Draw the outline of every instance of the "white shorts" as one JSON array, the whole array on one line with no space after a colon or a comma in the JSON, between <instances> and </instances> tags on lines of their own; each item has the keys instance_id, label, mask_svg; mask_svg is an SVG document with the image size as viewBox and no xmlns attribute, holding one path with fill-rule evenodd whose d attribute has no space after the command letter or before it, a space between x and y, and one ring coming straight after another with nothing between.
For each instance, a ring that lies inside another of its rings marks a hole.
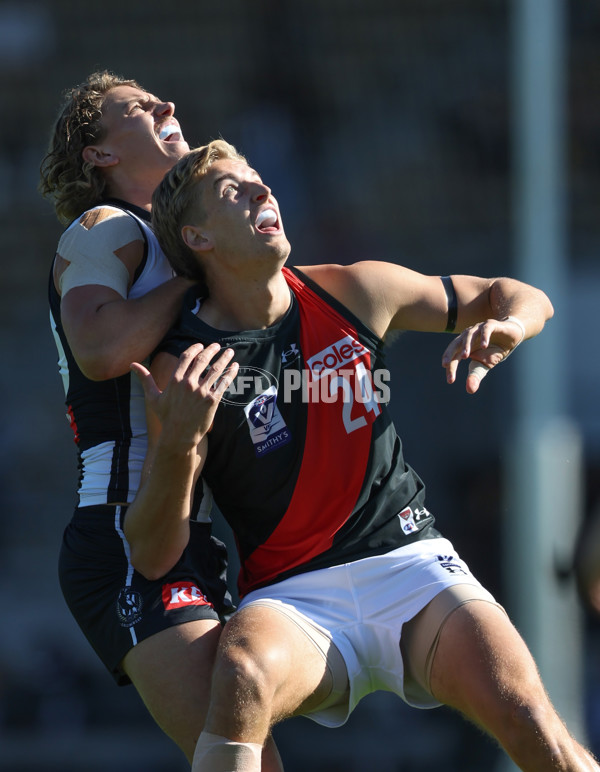
<instances>
[{"instance_id":1,"label":"white shorts","mask_svg":"<svg viewBox=\"0 0 600 772\"><path fill-rule=\"evenodd\" d=\"M410 705L420 708L432 708L441 705L434 697L422 689L405 690L403 661L399 643L403 625L410 620L444 589L456 585L473 585L475 597L496 604L494 598L478 581L447 539L438 538L419 541L384 554L333 567L308 572L251 592L240 602L240 609L255 603L276 608L300 625L319 648L327 654L323 641L330 642L339 650L347 668L349 688L341 699L328 701L306 717L326 726L333 727L343 725L360 700L369 693L379 690L394 692Z\"/></svg>"}]
</instances>

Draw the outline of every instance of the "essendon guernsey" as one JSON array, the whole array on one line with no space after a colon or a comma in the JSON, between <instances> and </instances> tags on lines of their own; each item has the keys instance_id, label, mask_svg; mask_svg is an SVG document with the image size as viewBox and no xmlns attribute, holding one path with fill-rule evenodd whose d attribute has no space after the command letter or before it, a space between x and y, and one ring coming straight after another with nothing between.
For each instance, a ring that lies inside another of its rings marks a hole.
<instances>
[{"instance_id":1,"label":"essendon guernsey","mask_svg":"<svg viewBox=\"0 0 600 772\"><path fill-rule=\"evenodd\" d=\"M209 436L209 453L203 472L218 507L235 532L241 563L239 595L292 575L385 552L417 539L437 536L431 515L425 507L423 482L403 460L401 442L390 419L386 403L389 388L381 341L357 317L294 267L283 271L291 293L291 304L284 318L267 329L229 333L209 327L195 315L201 301L191 289L187 297L179 324L162 346L177 356L196 340L233 348L240 367L237 378L225 394Z\"/></svg>"}]
</instances>

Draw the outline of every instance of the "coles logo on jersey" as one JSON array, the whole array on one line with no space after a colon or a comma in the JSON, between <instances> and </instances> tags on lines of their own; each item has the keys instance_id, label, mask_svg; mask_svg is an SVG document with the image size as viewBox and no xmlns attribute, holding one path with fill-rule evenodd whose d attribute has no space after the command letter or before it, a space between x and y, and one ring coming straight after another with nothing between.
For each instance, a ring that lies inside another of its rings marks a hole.
<instances>
[{"instance_id":1,"label":"coles logo on jersey","mask_svg":"<svg viewBox=\"0 0 600 772\"><path fill-rule=\"evenodd\" d=\"M245 414L256 455L260 457L288 443L291 439L291 434L277 406L277 386L272 386L257 397L249 404L244 407Z\"/></svg>"},{"instance_id":2,"label":"coles logo on jersey","mask_svg":"<svg viewBox=\"0 0 600 772\"><path fill-rule=\"evenodd\" d=\"M162 597L164 606L166 610L170 610L195 605L202 605L213 606L204 594L193 582L185 581L166 584L162 586Z\"/></svg>"},{"instance_id":3,"label":"coles logo on jersey","mask_svg":"<svg viewBox=\"0 0 600 772\"><path fill-rule=\"evenodd\" d=\"M307 360L307 364L311 371L314 377L319 378L329 371L337 370L344 365L348 364L359 357L370 352L367 348L349 335L348 335L329 346Z\"/></svg>"}]
</instances>

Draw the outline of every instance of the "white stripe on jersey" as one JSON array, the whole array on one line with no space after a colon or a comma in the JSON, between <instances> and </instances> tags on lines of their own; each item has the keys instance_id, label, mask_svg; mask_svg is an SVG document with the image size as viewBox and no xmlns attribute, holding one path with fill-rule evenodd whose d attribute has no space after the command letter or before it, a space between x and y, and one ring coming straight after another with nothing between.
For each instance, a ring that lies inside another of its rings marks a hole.
<instances>
[{"instance_id":1,"label":"white stripe on jersey","mask_svg":"<svg viewBox=\"0 0 600 772\"><path fill-rule=\"evenodd\" d=\"M59 357L58 361L59 373L62 380L65 395L67 394L69 385L69 373L66 354L58 333L56 323L51 310L49 314L50 318L50 326L57 349Z\"/></svg>"}]
</instances>

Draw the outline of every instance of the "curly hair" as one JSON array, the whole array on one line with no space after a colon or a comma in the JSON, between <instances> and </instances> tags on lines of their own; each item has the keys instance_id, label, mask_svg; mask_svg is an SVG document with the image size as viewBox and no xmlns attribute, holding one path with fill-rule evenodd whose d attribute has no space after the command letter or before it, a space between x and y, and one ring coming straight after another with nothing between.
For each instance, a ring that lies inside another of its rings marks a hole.
<instances>
[{"instance_id":1,"label":"curly hair","mask_svg":"<svg viewBox=\"0 0 600 772\"><path fill-rule=\"evenodd\" d=\"M180 232L192 213L203 218L199 187L195 183L204 176L215 161L223 159L229 159L247 163L247 159L237 151L235 147L220 138L206 145L192 150L180 159L166 175L154 192L152 200L152 221L153 229L162 248L176 273L200 282L204 280L202 269L194 253L185 243Z\"/></svg>"},{"instance_id":2,"label":"curly hair","mask_svg":"<svg viewBox=\"0 0 600 772\"><path fill-rule=\"evenodd\" d=\"M129 86L144 90L135 80L123 78L107 70L91 73L84 82L65 92L63 102L52 131L47 152L40 165L40 182L38 188L41 194L52 201L59 221L66 225L84 211L102 201L106 182L102 174L96 166L83 160L82 153L84 147L102 140L105 132L101 123L104 100L108 92L118 86Z\"/></svg>"}]
</instances>

